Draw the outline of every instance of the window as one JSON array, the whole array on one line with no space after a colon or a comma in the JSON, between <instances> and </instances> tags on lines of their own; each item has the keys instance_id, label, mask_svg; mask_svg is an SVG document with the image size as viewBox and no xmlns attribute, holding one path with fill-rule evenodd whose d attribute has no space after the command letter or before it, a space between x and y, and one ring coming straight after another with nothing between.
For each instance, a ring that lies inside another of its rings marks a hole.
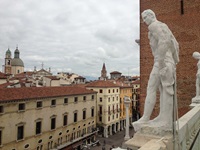
<instances>
[{"instance_id":1,"label":"window","mask_svg":"<svg viewBox=\"0 0 200 150\"><path fill-rule=\"evenodd\" d=\"M68 104L68 98L64 98L64 104Z\"/></svg>"},{"instance_id":2,"label":"window","mask_svg":"<svg viewBox=\"0 0 200 150\"><path fill-rule=\"evenodd\" d=\"M91 99L94 100L94 95L93 96L92 94Z\"/></svg>"},{"instance_id":3,"label":"window","mask_svg":"<svg viewBox=\"0 0 200 150\"><path fill-rule=\"evenodd\" d=\"M40 134L41 132L41 128L42 122L41 121L37 121L36 124L36 135Z\"/></svg>"},{"instance_id":4,"label":"window","mask_svg":"<svg viewBox=\"0 0 200 150\"><path fill-rule=\"evenodd\" d=\"M99 98L100 102L102 102L102 97Z\"/></svg>"},{"instance_id":5,"label":"window","mask_svg":"<svg viewBox=\"0 0 200 150\"><path fill-rule=\"evenodd\" d=\"M110 102L110 96L108 99L108 102Z\"/></svg>"},{"instance_id":6,"label":"window","mask_svg":"<svg viewBox=\"0 0 200 150\"><path fill-rule=\"evenodd\" d=\"M113 94L115 91L115 89L113 89Z\"/></svg>"},{"instance_id":7,"label":"window","mask_svg":"<svg viewBox=\"0 0 200 150\"><path fill-rule=\"evenodd\" d=\"M63 126L66 126L68 122L68 115L66 113L63 117Z\"/></svg>"},{"instance_id":8,"label":"window","mask_svg":"<svg viewBox=\"0 0 200 150\"><path fill-rule=\"evenodd\" d=\"M112 117L113 121L114 119L114 114Z\"/></svg>"},{"instance_id":9,"label":"window","mask_svg":"<svg viewBox=\"0 0 200 150\"><path fill-rule=\"evenodd\" d=\"M94 117L94 108L91 108L91 117Z\"/></svg>"},{"instance_id":10,"label":"window","mask_svg":"<svg viewBox=\"0 0 200 150\"><path fill-rule=\"evenodd\" d=\"M78 97L74 97L74 103L77 103L78 101Z\"/></svg>"},{"instance_id":11,"label":"window","mask_svg":"<svg viewBox=\"0 0 200 150\"><path fill-rule=\"evenodd\" d=\"M17 140L22 140L24 137L24 125L21 125L17 127Z\"/></svg>"},{"instance_id":12,"label":"window","mask_svg":"<svg viewBox=\"0 0 200 150\"><path fill-rule=\"evenodd\" d=\"M43 146L44 145L39 145L38 147L37 145L37 150L42 150Z\"/></svg>"},{"instance_id":13,"label":"window","mask_svg":"<svg viewBox=\"0 0 200 150\"><path fill-rule=\"evenodd\" d=\"M86 109L84 109L83 112L83 120L86 119Z\"/></svg>"},{"instance_id":14,"label":"window","mask_svg":"<svg viewBox=\"0 0 200 150\"><path fill-rule=\"evenodd\" d=\"M100 88L99 93L103 93L103 90L101 89Z\"/></svg>"},{"instance_id":15,"label":"window","mask_svg":"<svg viewBox=\"0 0 200 150\"><path fill-rule=\"evenodd\" d=\"M110 89L109 88L108 93L110 93Z\"/></svg>"},{"instance_id":16,"label":"window","mask_svg":"<svg viewBox=\"0 0 200 150\"><path fill-rule=\"evenodd\" d=\"M18 106L18 110L20 111L24 111L25 109L25 103L20 103Z\"/></svg>"},{"instance_id":17,"label":"window","mask_svg":"<svg viewBox=\"0 0 200 150\"><path fill-rule=\"evenodd\" d=\"M2 106L0 106L0 114L4 112L4 107Z\"/></svg>"},{"instance_id":18,"label":"window","mask_svg":"<svg viewBox=\"0 0 200 150\"><path fill-rule=\"evenodd\" d=\"M0 130L0 147L2 144L2 130Z\"/></svg>"},{"instance_id":19,"label":"window","mask_svg":"<svg viewBox=\"0 0 200 150\"><path fill-rule=\"evenodd\" d=\"M86 96L83 96L83 101L86 101Z\"/></svg>"},{"instance_id":20,"label":"window","mask_svg":"<svg viewBox=\"0 0 200 150\"><path fill-rule=\"evenodd\" d=\"M103 117L99 116L99 122L102 122L102 118Z\"/></svg>"},{"instance_id":21,"label":"window","mask_svg":"<svg viewBox=\"0 0 200 150\"><path fill-rule=\"evenodd\" d=\"M108 116L108 121L110 121L110 116Z\"/></svg>"},{"instance_id":22,"label":"window","mask_svg":"<svg viewBox=\"0 0 200 150\"><path fill-rule=\"evenodd\" d=\"M78 111L74 112L74 122L77 122L77 112Z\"/></svg>"},{"instance_id":23,"label":"window","mask_svg":"<svg viewBox=\"0 0 200 150\"><path fill-rule=\"evenodd\" d=\"M38 108L42 108L42 101L37 101L36 104L37 109Z\"/></svg>"},{"instance_id":24,"label":"window","mask_svg":"<svg viewBox=\"0 0 200 150\"><path fill-rule=\"evenodd\" d=\"M56 100L54 99L52 100L51 101L51 106L55 107L56 105Z\"/></svg>"},{"instance_id":25,"label":"window","mask_svg":"<svg viewBox=\"0 0 200 150\"><path fill-rule=\"evenodd\" d=\"M51 130L55 129L56 127L56 118L54 117L52 118L51 119Z\"/></svg>"},{"instance_id":26,"label":"window","mask_svg":"<svg viewBox=\"0 0 200 150\"><path fill-rule=\"evenodd\" d=\"M118 88L116 92L118 93Z\"/></svg>"}]
</instances>

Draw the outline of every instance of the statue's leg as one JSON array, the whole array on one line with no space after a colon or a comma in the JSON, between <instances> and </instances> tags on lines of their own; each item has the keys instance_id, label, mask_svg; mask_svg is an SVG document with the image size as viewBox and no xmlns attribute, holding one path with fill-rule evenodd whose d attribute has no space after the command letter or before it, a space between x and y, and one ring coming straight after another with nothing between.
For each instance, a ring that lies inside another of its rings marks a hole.
<instances>
[{"instance_id":1,"label":"statue's leg","mask_svg":"<svg viewBox=\"0 0 200 150\"><path fill-rule=\"evenodd\" d=\"M148 84L147 91L147 95L145 101L144 109L144 113L142 117L142 118L139 119L138 122L146 122L150 120L150 117L151 115L156 102L156 96L157 90L159 86L160 82L158 74L157 74L152 71L152 72L149 79Z\"/></svg>"},{"instance_id":2,"label":"statue's leg","mask_svg":"<svg viewBox=\"0 0 200 150\"><path fill-rule=\"evenodd\" d=\"M173 100L173 95L169 94L165 88L163 91L163 98L164 96L163 104L164 108L163 106L161 111L162 115L162 116L159 121L159 124L162 126L170 127L170 128L172 127L173 111L173 104L174 98ZM174 88L172 87L163 87L166 88Z\"/></svg>"},{"instance_id":3,"label":"statue's leg","mask_svg":"<svg viewBox=\"0 0 200 150\"><path fill-rule=\"evenodd\" d=\"M197 75L196 84L196 97L200 96L199 95L199 85L200 87L199 79L199 75Z\"/></svg>"},{"instance_id":4,"label":"statue's leg","mask_svg":"<svg viewBox=\"0 0 200 150\"><path fill-rule=\"evenodd\" d=\"M163 98L163 88L161 84L159 85L160 99L160 111L158 116L149 122L150 123L159 122L160 120L161 118L162 120L163 115L163 111L162 111L165 106L164 107Z\"/></svg>"}]
</instances>

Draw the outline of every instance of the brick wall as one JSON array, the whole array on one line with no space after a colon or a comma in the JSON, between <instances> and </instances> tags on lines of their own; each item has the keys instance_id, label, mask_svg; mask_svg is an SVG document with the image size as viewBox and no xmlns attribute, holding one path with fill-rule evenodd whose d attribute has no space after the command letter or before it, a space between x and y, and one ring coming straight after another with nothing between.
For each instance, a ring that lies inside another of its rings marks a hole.
<instances>
[{"instance_id":1,"label":"brick wall","mask_svg":"<svg viewBox=\"0 0 200 150\"><path fill-rule=\"evenodd\" d=\"M163 22L167 24L176 38L179 44L180 48L180 55L179 53L180 61L177 67L177 91L179 111L179 117L186 113L189 109L189 105L191 104L191 99L195 96L196 90L195 84L196 80L197 66L197 61L192 56L193 52L196 51L200 52L200 27L199 29L200 21L199 17L200 11L200 5L199 0L184 0L184 14L181 14L181 7L180 0L140 0L140 11L142 12L146 9L152 9L155 13L158 20ZM146 95L146 90L147 84L149 77L153 64L153 57L151 53L151 50L149 46L149 41L147 35L148 31L147 26L143 23L141 18L140 29L140 67L141 89L141 100L140 104L141 108L140 109L143 115L143 110L144 102ZM153 112L152 117L158 116L159 108L158 102Z\"/></svg>"}]
</instances>

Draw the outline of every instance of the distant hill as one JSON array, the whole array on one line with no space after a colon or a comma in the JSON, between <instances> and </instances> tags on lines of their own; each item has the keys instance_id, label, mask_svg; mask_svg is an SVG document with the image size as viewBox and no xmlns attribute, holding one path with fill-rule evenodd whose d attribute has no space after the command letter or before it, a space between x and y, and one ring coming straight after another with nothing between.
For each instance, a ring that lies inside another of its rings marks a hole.
<instances>
[{"instance_id":1,"label":"distant hill","mask_svg":"<svg viewBox=\"0 0 200 150\"><path fill-rule=\"evenodd\" d=\"M83 76L85 77L87 81L93 81L98 79L98 77L87 76Z\"/></svg>"}]
</instances>

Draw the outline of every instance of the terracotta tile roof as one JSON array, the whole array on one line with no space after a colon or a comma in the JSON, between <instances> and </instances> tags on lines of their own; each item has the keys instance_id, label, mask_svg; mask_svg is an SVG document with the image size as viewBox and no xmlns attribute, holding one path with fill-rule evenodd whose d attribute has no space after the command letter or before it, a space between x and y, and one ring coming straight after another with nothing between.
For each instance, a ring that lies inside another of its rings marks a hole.
<instances>
[{"instance_id":1,"label":"terracotta tile roof","mask_svg":"<svg viewBox=\"0 0 200 150\"><path fill-rule=\"evenodd\" d=\"M7 88L7 86L14 84L12 83L7 82L7 83L0 84L0 88Z\"/></svg>"},{"instance_id":2,"label":"terracotta tile roof","mask_svg":"<svg viewBox=\"0 0 200 150\"><path fill-rule=\"evenodd\" d=\"M0 79L7 79L7 75L4 73L0 72Z\"/></svg>"},{"instance_id":3,"label":"terracotta tile roof","mask_svg":"<svg viewBox=\"0 0 200 150\"><path fill-rule=\"evenodd\" d=\"M19 76L17 77L13 77L9 79L10 81L15 80L25 80L27 78L23 76Z\"/></svg>"},{"instance_id":4,"label":"terracotta tile roof","mask_svg":"<svg viewBox=\"0 0 200 150\"><path fill-rule=\"evenodd\" d=\"M140 80L135 80L137 81L133 81L132 84L140 84Z\"/></svg>"},{"instance_id":5,"label":"terracotta tile roof","mask_svg":"<svg viewBox=\"0 0 200 150\"><path fill-rule=\"evenodd\" d=\"M86 79L84 77L80 76L76 77L74 78L76 79Z\"/></svg>"},{"instance_id":6,"label":"terracotta tile roof","mask_svg":"<svg viewBox=\"0 0 200 150\"><path fill-rule=\"evenodd\" d=\"M84 88L76 87L68 86L70 87L39 87L13 88L4 88L0 89L0 102L14 101L17 100L27 100L34 99L55 97L66 96L74 95L91 94L95 94L97 93L91 90L88 90Z\"/></svg>"},{"instance_id":7,"label":"terracotta tile roof","mask_svg":"<svg viewBox=\"0 0 200 150\"><path fill-rule=\"evenodd\" d=\"M88 84L86 87L107 87L105 88L110 87L120 87L116 84L115 84L112 82L105 80L107 81L103 80L96 80L98 81L94 81Z\"/></svg>"},{"instance_id":8,"label":"terracotta tile roof","mask_svg":"<svg viewBox=\"0 0 200 150\"><path fill-rule=\"evenodd\" d=\"M15 77L22 77L31 76L35 73L32 71L25 71L27 72L23 72L15 75Z\"/></svg>"},{"instance_id":9,"label":"terracotta tile roof","mask_svg":"<svg viewBox=\"0 0 200 150\"><path fill-rule=\"evenodd\" d=\"M71 86L78 87L86 88L87 84L75 84Z\"/></svg>"},{"instance_id":10,"label":"terracotta tile roof","mask_svg":"<svg viewBox=\"0 0 200 150\"><path fill-rule=\"evenodd\" d=\"M109 74L123 74L117 71L114 71Z\"/></svg>"},{"instance_id":11,"label":"terracotta tile roof","mask_svg":"<svg viewBox=\"0 0 200 150\"><path fill-rule=\"evenodd\" d=\"M45 77L50 79L53 80L60 80L60 78L56 76L45 76Z\"/></svg>"}]
</instances>

